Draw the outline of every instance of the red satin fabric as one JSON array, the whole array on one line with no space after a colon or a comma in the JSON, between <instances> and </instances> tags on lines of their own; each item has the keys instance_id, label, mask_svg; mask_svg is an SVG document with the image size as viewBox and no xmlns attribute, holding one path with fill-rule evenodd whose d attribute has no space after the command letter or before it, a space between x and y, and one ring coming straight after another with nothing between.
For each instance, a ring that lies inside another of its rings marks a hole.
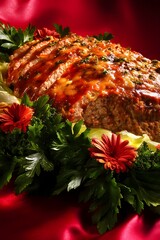
<instances>
[{"instance_id":1,"label":"red satin fabric","mask_svg":"<svg viewBox=\"0 0 160 240\"><path fill-rule=\"evenodd\" d=\"M9 240L75 240L160 240L160 218L156 217L153 213L146 213L141 216L130 214L112 230L102 235L98 234L95 227L91 224L90 219L87 215L86 210L84 206L80 206L77 201L76 196L63 195L58 197L27 196L25 193L18 196L14 194L10 187L8 187L1 190L0 197L0 239Z\"/></svg>"},{"instance_id":2,"label":"red satin fabric","mask_svg":"<svg viewBox=\"0 0 160 240\"><path fill-rule=\"evenodd\" d=\"M8 22L19 27L26 27L30 23L31 23L38 27L51 27L54 22L65 26L69 26L72 31L84 35L88 34L90 35L102 33L106 31L111 32L114 36L114 42L120 42L123 46L130 47L134 50L138 51L147 57L155 59L160 59L160 49L159 45L160 41L160 33L159 29L160 19L160 0L114 0L110 1L104 0L41 0L0 0L0 21Z\"/></svg>"},{"instance_id":3,"label":"red satin fabric","mask_svg":"<svg viewBox=\"0 0 160 240\"><path fill-rule=\"evenodd\" d=\"M159 49L160 35L159 27L160 21L160 4L159 0L145 1L147 0L114 0L110 1L102 0L45 0L0 0L0 21L6 22L18 27L25 27L30 23L38 27L51 27L54 22L65 26L69 26L72 31L84 35L90 35L102 33L106 31L110 32L115 36L114 41L119 42L124 46L129 47L140 52L147 57L154 59L160 59L160 47ZM25 193L18 196L14 194L12 188L8 187L0 191L0 239L9 240L15 239L16 240L145 240L160 240L160 218L150 213L145 213L141 216L127 214L129 215L112 230L103 235L99 235L87 216L83 206L78 204L74 196L44 197L27 196Z\"/></svg>"}]
</instances>

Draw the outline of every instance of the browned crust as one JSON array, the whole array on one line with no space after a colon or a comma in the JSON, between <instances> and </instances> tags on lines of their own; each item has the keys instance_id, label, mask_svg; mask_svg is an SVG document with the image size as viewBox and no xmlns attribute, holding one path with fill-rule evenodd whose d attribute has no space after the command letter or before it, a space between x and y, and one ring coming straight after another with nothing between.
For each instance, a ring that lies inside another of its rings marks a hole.
<instances>
[{"instance_id":1,"label":"browned crust","mask_svg":"<svg viewBox=\"0 0 160 240\"><path fill-rule=\"evenodd\" d=\"M16 51L11 58L8 75L7 84L13 86L15 96L22 97L26 92L29 96L33 100L44 94L48 94L54 101L54 106L67 118L72 121L84 120L87 126L92 127L103 127L115 132L123 130L127 130L136 134L140 134L147 133L152 139L160 141L160 61L151 60L146 58L139 53L124 48L118 44L111 43L110 41L99 41L91 37L83 37L72 34L61 39L52 37L47 39L35 40L25 45Z\"/></svg>"}]
</instances>

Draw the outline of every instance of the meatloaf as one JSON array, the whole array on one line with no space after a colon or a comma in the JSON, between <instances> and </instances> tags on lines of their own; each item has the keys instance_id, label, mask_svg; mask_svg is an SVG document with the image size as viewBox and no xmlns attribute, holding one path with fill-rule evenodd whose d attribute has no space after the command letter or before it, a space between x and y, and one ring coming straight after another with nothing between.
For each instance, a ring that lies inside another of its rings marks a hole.
<instances>
[{"instance_id":1,"label":"meatloaf","mask_svg":"<svg viewBox=\"0 0 160 240\"><path fill-rule=\"evenodd\" d=\"M48 94L53 101L53 106L66 118L73 122L83 119L85 124L89 127L109 129L114 132L118 132L122 130L127 130L135 134L141 135L145 133L149 135L152 140L160 141L160 61L147 59L143 55L128 48L123 47L119 44L104 40L100 41L93 37L84 37L71 33L63 38L52 36L34 40L17 49L11 57L9 66L7 83L13 90L15 95L20 98L26 93L33 100L37 99L40 95Z\"/></svg>"}]
</instances>

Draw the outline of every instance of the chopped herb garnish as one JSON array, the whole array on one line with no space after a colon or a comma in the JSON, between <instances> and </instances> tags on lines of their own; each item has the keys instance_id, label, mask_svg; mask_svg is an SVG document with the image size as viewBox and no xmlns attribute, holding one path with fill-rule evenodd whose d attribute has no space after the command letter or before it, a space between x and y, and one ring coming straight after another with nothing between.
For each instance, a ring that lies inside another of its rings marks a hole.
<instances>
[{"instance_id":1,"label":"chopped herb garnish","mask_svg":"<svg viewBox=\"0 0 160 240\"><path fill-rule=\"evenodd\" d=\"M87 58L82 59L81 62L82 63L88 63L89 61L89 57L85 57Z\"/></svg>"},{"instance_id":2,"label":"chopped herb garnish","mask_svg":"<svg viewBox=\"0 0 160 240\"><path fill-rule=\"evenodd\" d=\"M104 76L105 75L109 72L105 69L103 71Z\"/></svg>"},{"instance_id":3,"label":"chopped herb garnish","mask_svg":"<svg viewBox=\"0 0 160 240\"><path fill-rule=\"evenodd\" d=\"M142 81L136 80L132 82L138 85L142 85L143 84Z\"/></svg>"},{"instance_id":4,"label":"chopped herb garnish","mask_svg":"<svg viewBox=\"0 0 160 240\"><path fill-rule=\"evenodd\" d=\"M125 61L125 59L123 58L119 58L115 57L114 60L114 62L119 62L120 63Z\"/></svg>"},{"instance_id":5,"label":"chopped herb garnish","mask_svg":"<svg viewBox=\"0 0 160 240\"><path fill-rule=\"evenodd\" d=\"M103 56L99 59L103 61L108 61L108 57L107 56Z\"/></svg>"},{"instance_id":6,"label":"chopped herb garnish","mask_svg":"<svg viewBox=\"0 0 160 240\"><path fill-rule=\"evenodd\" d=\"M100 59L100 60L105 61L107 61L114 62L115 56L112 54L111 54L107 56L102 56Z\"/></svg>"},{"instance_id":7,"label":"chopped herb garnish","mask_svg":"<svg viewBox=\"0 0 160 240\"><path fill-rule=\"evenodd\" d=\"M60 61L56 61L55 64L56 66L64 62L63 60L58 60Z\"/></svg>"}]
</instances>

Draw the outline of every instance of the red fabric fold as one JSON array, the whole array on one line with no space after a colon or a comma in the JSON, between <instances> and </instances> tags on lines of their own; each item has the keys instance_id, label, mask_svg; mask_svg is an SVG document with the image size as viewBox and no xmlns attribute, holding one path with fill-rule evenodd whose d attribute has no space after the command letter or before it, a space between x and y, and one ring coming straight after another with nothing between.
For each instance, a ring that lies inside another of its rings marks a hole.
<instances>
[{"instance_id":1,"label":"red fabric fold","mask_svg":"<svg viewBox=\"0 0 160 240\"><path fill-rule=\"evenodd\" d=\"M160 59L160 50L159 46L160 38L159 26L160 20L160 16L159 12L160 6L160 2L157 0L148 1L144 0L114 0L110 1L102 0L61 0L57 1L53 0L47 0L43 1L35 0L0 0L0 21L4 21L19 27L25 27L30 23L38 27L52 27L53 23L57 23L65 26L69 26L72 31L84 35L93 35L105 32L105 31L110 32L114 35L114 41L119 42L126 47L130 47L134 50L140 52L147 57L155 59Z\"/></svg>"},{"instance_id":2,"label":"red fabric fold","mask_svg":"<svg viewBox=\"0 0 160 240\"><path fill-rule=\"evenodd\" d=\"M114 41L140 52L147 57L154 59L160 59L160 50L159 46L160 38L160 33L159 29L160 17L159 11L160 7L160 1L156 0L149 1L143 0L114 0L110 1L102 0L47 0L43 1L35 0L0 0L0 21L7 23L17 27L26 27L29 23L38 27L52 27L53 23L57 23L63 25L64 27L69 26L71 31L84 35L93 35L105 32L111 32L114 36ZM0 193L0 239L9 240L15 239L18 240L109 240L160 240L160 218L150 213L145 213L141 216L130 214L112 230L103 235L99 235L95 227L86 216L84 209L75 201L74 197L67 196L51 197L44 197L28 196L24 194L16 196L11 188L4 188Z\"/></svg>"},{"instance_id":3,"label":"red fabric fold","mask_svg":"<svg viewBox=\"0 0 160 240\"><path fill-rule=\"evenodd\" d=\"M19 240L88 240L140 240L144 239L147 240L160 240L160 219L151 212L144 213L141 217L136 214L128 214L128 216L116 225L114 229L102 235L98 234L96 227L92 225L90 219L87 214L86 208L78 203L76 196L72 195L63 195L56 197L28 196L23 194L16 196L11 188L4 188L0 193L0 239L10 240L14 239Z\"/></svg>"}]
</instances>

